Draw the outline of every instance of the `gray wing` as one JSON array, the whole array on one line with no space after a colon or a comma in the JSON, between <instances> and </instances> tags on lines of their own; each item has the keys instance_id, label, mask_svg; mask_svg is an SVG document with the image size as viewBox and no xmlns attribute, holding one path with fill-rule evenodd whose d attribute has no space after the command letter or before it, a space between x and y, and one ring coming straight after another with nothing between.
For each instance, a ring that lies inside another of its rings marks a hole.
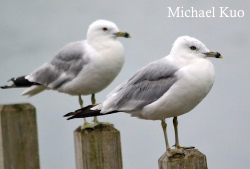
<instances>
[{"instance_id":1,"label":"gray wing","mask_svg":"<svg viewBox=\"0 0 250 169\"><path fill-rule=\"evenodd\" d=\"M88 63L90 59L85 56L84 58L84 55L85 51L84 46L85 41L78 41L80 42L75 42L67 44L65 47L63 47L53 59L50 63L47 63L43 65L32 73L31 75L27 76L27 80L41 84L53 89L56 89L75 78L82 69L84 65Z\"/></svg>"},{"instance_id":2,"label":"gray wing","mask_svg":"<svg viewBox=\"0 0 250 169\"><path fill-rule=\"evenodd\" d=\"M110 93L108 97L116 97L111 100L115 100L112 106L112 110L125 111L129 111L140 110L145 106L159 99L164 93L168 91L171 86L178 80L175 74L179 68L170 64L165 58L164 58L151 63L145 67L141 69L131 78L127 81L123 83Z\"/></svg>"}]
</instances>

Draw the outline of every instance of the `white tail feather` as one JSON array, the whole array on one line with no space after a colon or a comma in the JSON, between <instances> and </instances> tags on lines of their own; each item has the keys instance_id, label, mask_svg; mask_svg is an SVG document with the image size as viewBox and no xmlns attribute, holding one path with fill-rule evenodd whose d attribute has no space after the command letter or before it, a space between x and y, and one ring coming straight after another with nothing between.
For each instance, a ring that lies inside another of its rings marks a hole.
<instances>
[{"instance_id":1,"label":"white tail feather","mask_svg":"<svg viewBox=\"0 0 250 169\"><path fill-rule=\"evenodd\" d=\"M47 89L47 87L42 85L36 85L32 86L23 92L22 95L28 95L28 97L31 97Z\"/></svg>"}]
</instances>

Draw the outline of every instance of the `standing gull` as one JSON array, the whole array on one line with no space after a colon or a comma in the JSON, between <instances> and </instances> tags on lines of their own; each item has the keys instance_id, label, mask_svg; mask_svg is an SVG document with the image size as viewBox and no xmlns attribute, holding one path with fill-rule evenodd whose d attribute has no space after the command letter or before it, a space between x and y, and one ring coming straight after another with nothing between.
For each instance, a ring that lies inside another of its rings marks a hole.
<instances>
[{"instance_id":1,"label":"standing gull","mask_svg":"<svg viewBox=\"0 0 250 169\"><path fill-rule=\"evenodd\" d=\"M119 37L131 38L129 34L123 31L119 31L118 27L112 22L104 20L97 20L90 25L87 34L87 40L70 43L63 47L55 56L52 61L41 66L29 75L11 79L10 81L12 84L8 86L2 86L1 89L24 87L30 87L22 93L22 95L33 96L47 89L57 90L59 92L66 93L70 95L78 95L81 108L83 107L83 102L80 95L91 95L92 104L95 104L95 93L98 93L109 85L119 73L124 63L124 49L122 44L115 39ZM95 118L93 122L98 123L97 118ZM85 125L89 124L85 119Z\"/></svg>"},{"instance_id":2,"label":"standing gull","mask_svg":"<svg viewBox=\"0 0 250 169\"><path fill-rule=\"evenodd\" d=\"M209 51L203 43L196 39L188 36L182 36L175 41L169 55L159 60L153 62L142 68L133 76L128 80L120 85L111 92L103 103L86 107L67 114L64 116L72 116L67 119L90 117L93 116L97 116L120 112L130 113L132 116L148 120L161 120L161 124L163 129L168 156L173 156L177 154L183 154L184 147L180 147L178 136L178 124L177 117L190 111L198 105L205 97L209 92L213 85L214 81L215 73L213 65L207 58L208 57L222 58L221 53ZM175 149L170 149L167 137L165 118L174 117L173 121L175 133Z\"/></svg>"}]
</instances>

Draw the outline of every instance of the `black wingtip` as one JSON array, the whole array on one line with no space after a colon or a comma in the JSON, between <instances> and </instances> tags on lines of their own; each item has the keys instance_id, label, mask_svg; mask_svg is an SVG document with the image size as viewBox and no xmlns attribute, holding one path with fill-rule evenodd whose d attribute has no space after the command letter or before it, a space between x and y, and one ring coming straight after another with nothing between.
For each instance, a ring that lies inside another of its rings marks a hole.
<instances>
[{"instance_id":1,"label":"black wingtip","mask_svg":"<svg viewBox=\"0 0 250 169\"><path fill-rule=\"evenodd\" d=\"M1 89L5 89L17 87L16 86L14 82L14 78L12 78L6 82L12 82L12 84L8 86L9 85L1 86L0 87Z\"/></svg>"},{"instance_id":2,"label":"black wingtip","mask_svg":"<svg viewBox=\"0 0 250 169\"><path fill-rule=\"evenodd\" d=\"M23 76L19 77L15 79L11 79L11 82L12 80L14 84L18 87L29 87L35 85L40 85L40 84L35 82L31 82L25 78L27 76Z\"/></svg>"},{"instance_id":3,"label":"black wingtip","mask_svg":"<svg viewBox=\"0 0 250 169\"><path fill-rule=\"evenodd\" d=\"M62 117L66 117L71 116L75 114L75 112L71 112L66 114Z\"/></svg>"},{"instance_id":4,"label":"black wingtip","mask_svg":"<svg viewBox=\"0 0 250 169\"><path fill-rule=\"evenodd\" d=\"M81 118L92 117L105 115L115 113L119 111L114 111L103 114L99 111L101 110L91 110L92 106L93 107L97 105L90 105L88 106L87 106L81 109L76 110L75 112L71 112L64 115L64 117L68 117L70 118L67 118L67 120L70 120L76 118ZM72 116L70 117L68 116Z\"/></svg>"},{"instance_id":5,"label":"black wingtip","mask_svg":"<svg viewBox=\"0 0 250 169\"><path fill-rule=\"evenodd\" d=\"M9 86L5 85L6 86L0 86L1 89L6 89L13 88L17 87L13 84Z\"/></svg>"},{"instance_id":6,"label":"black wingtip","mask_svg":"<svg viewBox=\"0 0 250 169\"><path fill-rule=\"evenodd\" d=\"M63 117L68 117L67 120L70 120L75 118L75 114L76 115L78 110L75 112L71 112L64 115ZM70 117L69 118L69 116L70 116Z\"/></svg>"},{"instance_id":7,"label":"black wingtip","mask_svg":"<svg viewBox=\"0 0 250 169\"><path fill-rule=\"evenodd\" d=\"M68 120L74 119L74 116L70 117L66 119Z\"/></svg>"},{"instance_id":8,"label":"black wingtip","mask_svg":"<svg viewBox=\"0 0 250 169\"><path fill-rule=\"evenodd\" d=\"M86 116L91 117L89 112L91 112L91 111L90 109L95 106L97 105L90 105L88 106L87 106L81 109L79 109L73 112L70 112L64 115L63 117L69 117L67 120L69 120L75 118L84 118ZM72 116L70 117L69 116Z\"/></svg>"},{"instance_id":9,"label":"black wingtip","mask_svg":"<svg viewBox=\"0 0 250 169\"><path fill-rule=\"evenodd\" d=\"M33 82L28 81L25 77L26 76L21 76L17 78L12 78L9 80L8 81L8 82L12 82L12 84L8 86L7 85L5 86L1 86L0 88L2 89L15 88L30 87L34 85L40 85L39 83Z\"/></svg>"}]
</instances>

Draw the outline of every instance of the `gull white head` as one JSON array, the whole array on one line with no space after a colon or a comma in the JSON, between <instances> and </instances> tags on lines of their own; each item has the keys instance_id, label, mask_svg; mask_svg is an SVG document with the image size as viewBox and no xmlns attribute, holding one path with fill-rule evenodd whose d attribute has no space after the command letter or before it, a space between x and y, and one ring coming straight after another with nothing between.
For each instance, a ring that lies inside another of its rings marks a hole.
<instances>
[{"instance_id":1,"label":"gull white head","mask_svg":"<svg viewBox=\"0 0 250 169\"><path fill-rule=\"evenodd\" d=\"M110 39L116 39L117 37L121 37L130 38L130 35L127 33L123 31L120 31L116 25L112 22L104 20L98 20L94 22L89 26L89 28L87 34L87 40L90 41L94 40L95 41L100 41Z\"/></svg>"},{"instance_id":2,"label":"gull white head","mask_svg":"<svg viewBox=\"0 0 250 169\"><path fill-rule=\"evenodd\" d=\"M220 53L211 51L207 49L207 48L203 43L196 39L188 36L182 36L178 38L177 39L174 43L170 53L172 55L178 55L182 56L182 54L185 54L186 57L190 56L194 58L204 58L208 57L223 58L221 54L220 56Z\"/></svg>"}]
</instances>

